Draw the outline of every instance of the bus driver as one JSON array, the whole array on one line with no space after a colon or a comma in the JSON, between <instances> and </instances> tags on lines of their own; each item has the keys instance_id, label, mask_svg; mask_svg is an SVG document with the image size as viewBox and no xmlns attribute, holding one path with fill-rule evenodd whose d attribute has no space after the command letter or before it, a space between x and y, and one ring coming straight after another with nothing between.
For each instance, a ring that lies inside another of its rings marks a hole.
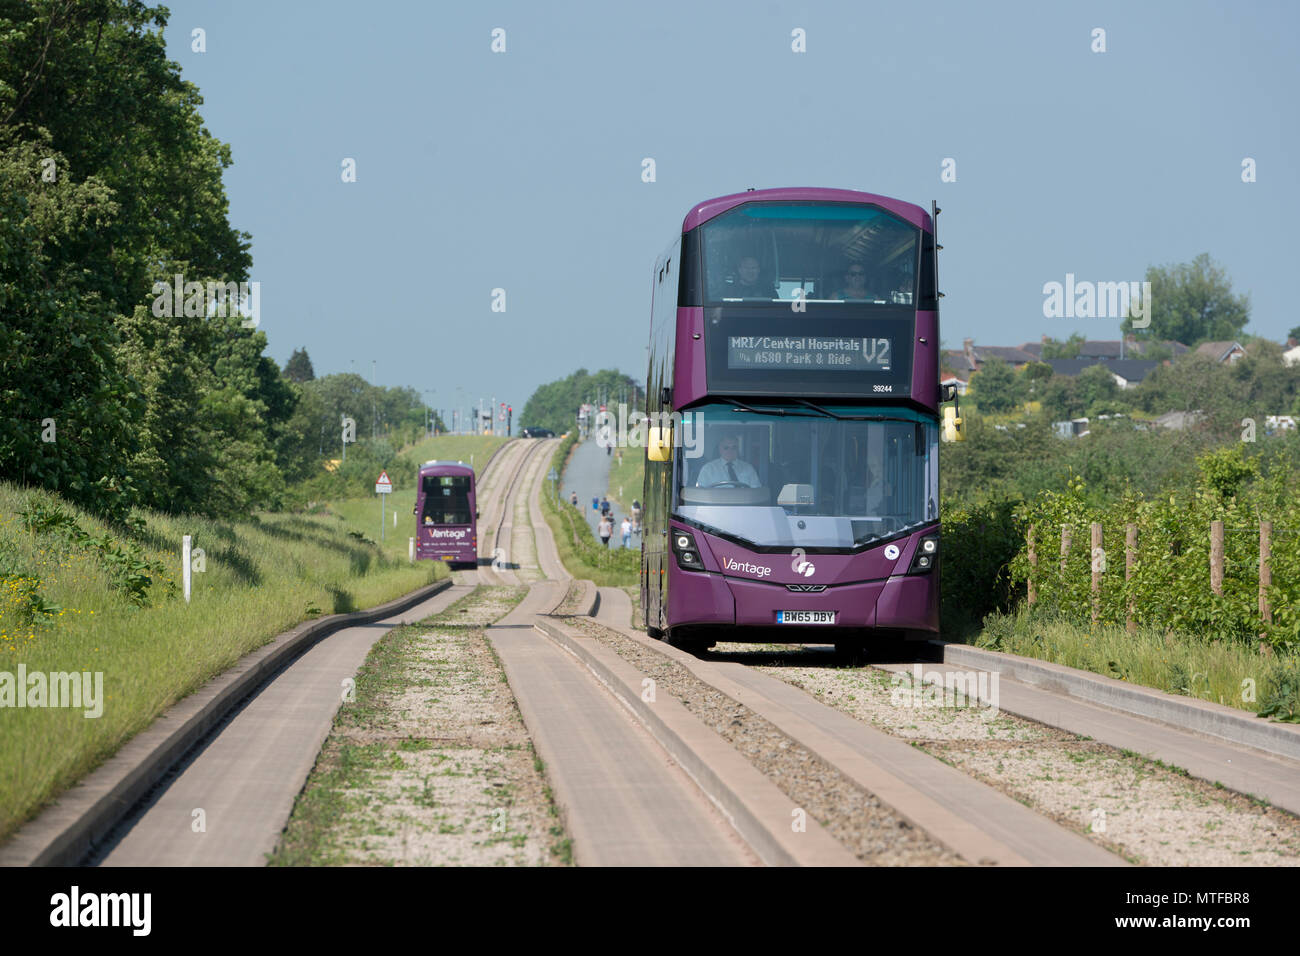
<instances>
[{"instance_id":1,"label":"bus driver","mask_svg":"<svg viewBox=\"0 0 1300 956\"><path fill-rule=\"evenodd\" d=\"M706 463L700 470L696 483L697 487L711 487L725 483L729 483L756 488L760 487L759 477L753 466L747 462L738 458L739 439L737 435L723 435L718 444L719 458Z\"/></svg>"}]
</instances>

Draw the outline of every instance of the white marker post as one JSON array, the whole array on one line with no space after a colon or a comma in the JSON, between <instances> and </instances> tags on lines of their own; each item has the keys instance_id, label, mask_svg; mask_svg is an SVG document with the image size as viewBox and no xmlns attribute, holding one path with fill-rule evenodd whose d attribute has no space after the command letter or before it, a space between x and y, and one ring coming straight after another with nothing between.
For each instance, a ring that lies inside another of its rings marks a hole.
<instances>
[{"instance_id":1,"label":"white marker post","mask_svg":"<svg viewBox=\"0 0 1300 956\"><path fill-rule=\"evenodd\" d=\"M191 598L192 574L191 560L192 540L192 535L184 535L182 547L183 573L183 589L184 599L188 605Z\"/></svg>"},{"instance_id":2,"label":"white marker post","mask_svg":"<svg viewBox=\"0 0 1300 956\"><path fill-rule=\"evenodd\" d=\"M415 559L415 538L411 536L408 540L408 559L410 563L414 563Z\"/></svg>"},{"instance_id":3,"label":"white marker post","mask_svg":"<svg viewBox=\"0 0 1300 956\"><path fill-rule=\"evenodd\" d=\"M376 481L375 490L381 497L381 542L385 541L386 509L386 496L392 492L393 488L391 481L384 470Z\"/></svg>"}]
</instances>

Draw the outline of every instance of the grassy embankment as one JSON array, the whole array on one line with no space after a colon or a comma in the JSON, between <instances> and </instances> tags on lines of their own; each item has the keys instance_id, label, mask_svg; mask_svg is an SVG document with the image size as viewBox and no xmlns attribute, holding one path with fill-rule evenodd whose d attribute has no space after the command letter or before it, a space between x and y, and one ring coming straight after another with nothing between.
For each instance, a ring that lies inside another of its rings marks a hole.
<instances>
[{"instance_id":1,"label":"grassy embankment","mask_svg":"<svg viewBox=\"0 0 1300 956\"><path fill-rule=\"evenodd\" d=\"M87 719L82 708L0 708L0 839L108 757L173 703L188 695L250 651L307 618L379 605L447 574L442 564L408 564L406 543L413 527L414 481L406 487L391 494L387 509L398 514L396 530L390 515L380 544L380 503L373 497L320 504L306 514L265 513L235 522L143 512L141 530L127 536L47 492L0 484L0 674L66 672L103 673L102 716ZM478 469L502 440L454 436L427 440L412 449L424 458L474 458ZM193 574L192 600L187 606L181 595L181 538L186 533L204 553L205 568Z\"/></svg>"},{"instance_id":2,"label":"grassy embankment","mask_svg":"<svg viewBox=\"0 0 1300 956\"><path fill-rule=\"evenodd\" d=\"M989 616L981 630L966 642L983 647L1064 665L1179 695L1194 697L1252 712L1268 711L1269 716L1292 721L1299 719L1297 689L1300 685L1300 660L1293 654L1264 657L1253 647L1145 626L1130 634L1123 627L1105 626L1090 627L1034 615L1023 607L1010 614Z\"/></svg>"},{"instance_id":3,"label":"grassy embankment","mask_svg":"<svg viewBox=\"0 0 1300 956\"><path fill-rule=\"evenodd\" d=\"M484 467L494 451L510 439L500 436L469 436L450 435L423 439L403 451L403 457L417 464L432 460L462 461L473 466L477 477L481 478Z\"/></svg>"}]
</instances>

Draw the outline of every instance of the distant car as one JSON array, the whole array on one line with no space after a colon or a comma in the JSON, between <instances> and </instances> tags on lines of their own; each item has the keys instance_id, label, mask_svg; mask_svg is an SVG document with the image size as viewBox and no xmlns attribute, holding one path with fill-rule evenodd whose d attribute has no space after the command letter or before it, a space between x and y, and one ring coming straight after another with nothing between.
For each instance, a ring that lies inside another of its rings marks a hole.
<instances>
[{"instance_id":1,"label":"distant car","mask_svg":"<svg viewBox=\"0 0 1300 956\"><path fill-rule=\"evenodd\" d=\"M555 437L555 433L551 430L546 428L524 428L521 433L522 437L529 438L551 438Z\"/></svg>"}]
</instances>

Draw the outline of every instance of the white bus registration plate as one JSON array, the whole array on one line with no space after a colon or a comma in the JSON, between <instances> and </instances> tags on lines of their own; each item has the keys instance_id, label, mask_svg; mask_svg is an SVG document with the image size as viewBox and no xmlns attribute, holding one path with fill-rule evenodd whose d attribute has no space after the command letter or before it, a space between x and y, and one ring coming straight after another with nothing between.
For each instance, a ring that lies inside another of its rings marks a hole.
<instances>
[{"instance_id":1,"label":"white bus registration plate","mask_svg":"<svg viewBox=\"0 0 1300 956\"><path fill-rule=\"evenodd\" d=\"M813 610L783 610L777 612L777 623L786 624L818 624L831 625L835 624L837 611Z\"/></svg>"}]
</instances>

